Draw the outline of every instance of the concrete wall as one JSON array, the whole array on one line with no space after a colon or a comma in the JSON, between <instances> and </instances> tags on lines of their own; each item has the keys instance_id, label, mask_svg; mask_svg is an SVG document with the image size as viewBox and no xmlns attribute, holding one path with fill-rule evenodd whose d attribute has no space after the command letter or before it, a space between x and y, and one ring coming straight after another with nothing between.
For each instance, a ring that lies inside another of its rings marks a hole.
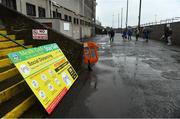
<instances>
[{"instance_id":1,"label":"concrete wall","mask_svg":"<svg viewBox=\"0 0 180 119\"><path fill-rule=\"evenodd\" d=\"M48 18L52 17L50 16L50 11L49 0L16 0L17 4L17 11L18 11L26 15L27 15L26 12L26 3L28 3L32 4L36 6L36 17L40 17L38 15L38 6L42 7L46 9L46 17ZM79 6L79 0L53 0L55 4L56 2L57 4L62 6L70 10L70 11L76 12L74 13L78 14L80 13ZM69 11L62 8L60 6L58 7L54 5L53 5L51 12L52 12L51 14L53 14L53 9L55 12L57 8L59 12L63 14L61 15L64 16L64 14L70 15L71 12L69 12Z\"/></svg>"},{"instance_id":2,"label":"concrete wall","mask_svg":"<svg viewBox=\"0 0 180 119\"><path fill-rule=\"evenodd\" d=\"M80 39L82 36L82 38L85 37L91 37L91 31L92 27L87 26L83 25L79 25L81 26L71 23L72 22L68 22L58 19L54 19L48 18L50 19L46 18L48 19L36 19L37 21L45 24L48 23L52 24L52 28L57 31L62 33L74 39ZM68 31L66 30L65 32L64 27L64 23L69 23L69 29ZM82 29L81 33L80 31L80 26Z\"/></svg>"},{"instance_id":3,"label":"concrete wall","mask_svg":"<svg viewBox=\"0 0 180 119\"><path fill-rule=\"evenodd\" d=\"M60 21L60 27L61 25L60 30L60 32L68 36L73 38L73 30L72 23L71 23L64 21ZM68 24L69 24L69 30L63 30L65 29L64 26L65 28L65 23Z\"/></svg>"},{"instance_id":4,"label":"concrete wall","mask_svg":"<svg viewBox=\"0 0 180 119\"><path fill-rule=\"evenodd\" d=\"M36 17L40 17L38 15L38 6L41 7L45 8L46 10L46 15L47 17L51 14L47 11L50 11L48 7L48 2L45 0L16 0L17 7L17 11L18 11L26 15L27 15L26 8L26 3L28 3L32 4L36 6Z\"/></svg>"},{"instance_id":5,"label":"concrete wall","mask_svg":"<svg viewBox=\"0 0 180 119\"><path fill-rule=\"evenodd\" d=\"M44 45L46 44L57 43L64 53L68 59L75 69L77 72L81 67L79 66L81 66L83 58L83 46L80 42L69 37L68 36L56 31L46 27L46 26L28 17L11 9L9 9L1 4L0 5L0 11L4 11L2 12L0 12L0 19L3 25L8 32L8 34L12 34L16 35L16 38L25 40L25 45L33 45L34 47ZM32 30L34 29L47 29L48 31L48 40L43 40L33 39L32 36ZM53 22L57 22L57 20L53 20Z\"/></svg>"},{"instance_id":6,"label":"concrete wall","mask_svg":"<svg viewBox=\"0 0 180 119\"><path fill-rule=\"evenodd\" d=\"M73 28L73 38L76 39L80 39L80 29L79 25L75 25L74 23Z\"/></svg>"},{"instance_id":7,"label":"concrete wall","mask_svg":"<svg viewBox=\"0 0 180 119\"><path fill-rule=\"evenodd\" d=\"M60 5L61 5L66 8L67 8L72 11L73 11L78 14L80 13L80 7L79 3L83 0L53 0Z\"/></svg>"},{"instance_id":8,"label":"concrete wall","mask_svg":"<svg viewBox=\"0 0 180 119\"><path fill-rule=\"evenodd\" d=\"M162 25L158 25L148 26L152 28L152 34L151 32L150 37L151 39L160 40L160 39L164 32L164 25L166 24L160 24ZM173 35L172 37L173 39L173 43L177 45L180 45L180 31L179 33L180 29L180 22L175 22L177 23L173 23L172 22L171 27L173 31Z\"/></svg>"},{"instance_id":9,"label":"concrete wall","mask_svg":"<svg viewBox=\"0 0 180 119\"><path fill-rule=\"evenodd\" d=\"M45 8L46 16L45 21L50 18L53 18L53 11L59 11L57 12L61 13L61 19L60 21L56 20L51 20L51 21L53 24L53 29L55 29L55 30L71 37L75 39L79 39L84 37L85 36L89 37L90 36L93 34L92 26L93 25L89 26L82 24L80 24L80 20L83 20L84 22L93 23L92 19L96 17L92 15L94 14L95 15L94 11L93 6L92 6L95 0L16 0L17 7L17 11L24 14L25 15L27 15L26 7L26 3L31 3L29 4L35 5L36 9L36 14L35 18L37 18L39 17L39 13L38 8L39 7ZM63 23L64 15L71 16L72 22L68 22L70 23L70 31L64 31L63 28ZM78 19L79 20L79 24L74 24L74 18ZM45 22L41 19L42 20L38 20L42 23L44 23ZM81 33L80 30L80 29L82 29ZM44 22L41 22L42 21Z\"/></svg>"}]
</instances>

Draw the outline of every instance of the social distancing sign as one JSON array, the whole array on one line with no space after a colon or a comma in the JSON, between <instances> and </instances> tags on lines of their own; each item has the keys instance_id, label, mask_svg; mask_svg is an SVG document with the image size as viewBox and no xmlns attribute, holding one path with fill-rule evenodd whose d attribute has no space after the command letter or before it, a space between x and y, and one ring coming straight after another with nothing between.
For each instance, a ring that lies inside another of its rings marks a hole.
<instances>
[{"instance_id":1,"label":"social distancing sign","mask_svg":"<svg viewBox=\"0 0 180 119\"><path fill-rule=\"evenodd\" d=\"M24 78L27 83L41 103L48 113L49 114L53 113L52 112L73 84L78 77L77 73L76 72L60 49L57 44L49 44L51 45L47 45L20 51L8 54L8 55L11 60L15 65Z\"/></svg>"}]
</instances>

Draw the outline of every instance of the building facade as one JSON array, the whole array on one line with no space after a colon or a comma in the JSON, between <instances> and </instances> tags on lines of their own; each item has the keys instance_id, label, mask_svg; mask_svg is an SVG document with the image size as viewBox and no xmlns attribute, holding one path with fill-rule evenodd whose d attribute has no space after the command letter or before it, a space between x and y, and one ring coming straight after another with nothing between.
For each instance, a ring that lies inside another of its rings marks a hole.
<instances>
[{"instance_id":1,"label":"building facade","mask_svg":"<svg viewBox=\"0 0 180 119\"><path fill-rule=\"evenodd\" d=\"M8 7L16 10L19 12L23 13L23 14L33 18L42 23L48 26L53 28L55 30L75 39L80 39L85 37L89 37L95 34L95 28L96 8L96 0L0 0L0 4L1 3Z\"/></svg>"}]
</instances>

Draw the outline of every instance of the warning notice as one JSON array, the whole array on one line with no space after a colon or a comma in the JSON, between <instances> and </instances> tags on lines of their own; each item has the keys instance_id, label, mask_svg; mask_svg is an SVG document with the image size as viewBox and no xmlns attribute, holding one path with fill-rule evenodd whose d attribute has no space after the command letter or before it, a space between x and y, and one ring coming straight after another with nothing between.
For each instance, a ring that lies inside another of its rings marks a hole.
<instances>
[{"instance_id":1,"label":"warning notice","mask_svg":"<svg viewBox=\"0 0 180 119\"><path fill-rule=\"evenodd\" d=\"M38 40L48 40L48 30L40 29L33 29L32 32L33 39Z\"/></svg>"}]
</instances>

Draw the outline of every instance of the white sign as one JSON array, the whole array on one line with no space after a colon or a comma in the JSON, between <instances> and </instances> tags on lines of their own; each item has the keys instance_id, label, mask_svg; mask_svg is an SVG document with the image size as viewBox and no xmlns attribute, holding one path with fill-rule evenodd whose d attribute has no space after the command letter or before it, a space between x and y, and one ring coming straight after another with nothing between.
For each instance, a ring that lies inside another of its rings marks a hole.
<instances>
[{"instance_id":1,"label":"white sign","mask_svg":"<svg viewBox=\"0 0 180 119\"><path fill-rule=\"evenodd\" d=\"M48 30L40 29L33 29L32 31L33 39L40 40L48 40Z\"/></svg>"},{"instance_id":2,"label":"white sign","mask_svg":"<svg viewBox=\"0 0 180 119\"><path fill-rule=\"evenodd\" d=\"M69 31L70 29L70 24L68 23L64 23L64 31Z\"/></svg>"}]
</instances>

